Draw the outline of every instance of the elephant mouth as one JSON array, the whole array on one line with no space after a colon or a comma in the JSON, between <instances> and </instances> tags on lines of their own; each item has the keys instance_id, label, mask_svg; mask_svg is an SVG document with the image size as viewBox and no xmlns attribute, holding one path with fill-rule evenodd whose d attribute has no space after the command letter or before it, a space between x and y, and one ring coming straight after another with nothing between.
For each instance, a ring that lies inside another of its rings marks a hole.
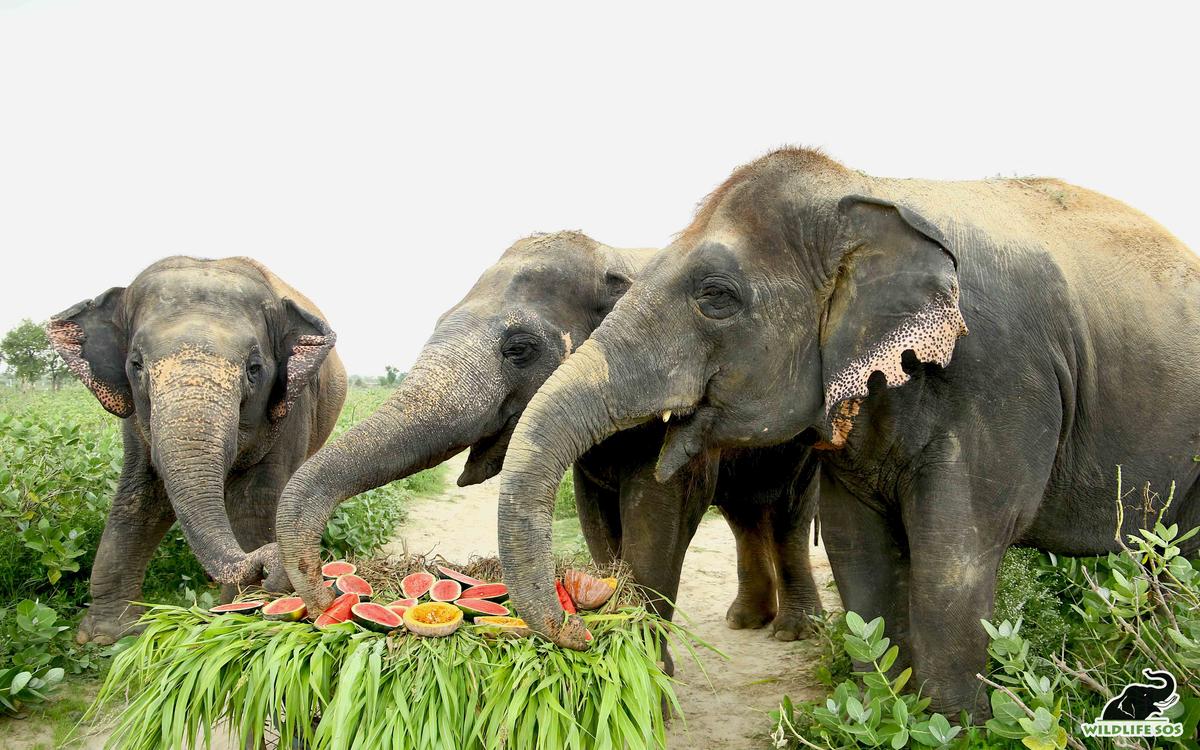
<instances>
[{"instance_id":1,"label":"elephant mouth","mask_svg":"<svg viewBox=\"0 0 1200 750\"><path fill-rule=\"evenodd\" d=\"M504 458L513 433L520 416L519 413L510 416L498 431L475 442L472 446L465 466L457 481L457 485L461 487L478 484L499 474L503 467Z\"/></svg>"}]
</instances>

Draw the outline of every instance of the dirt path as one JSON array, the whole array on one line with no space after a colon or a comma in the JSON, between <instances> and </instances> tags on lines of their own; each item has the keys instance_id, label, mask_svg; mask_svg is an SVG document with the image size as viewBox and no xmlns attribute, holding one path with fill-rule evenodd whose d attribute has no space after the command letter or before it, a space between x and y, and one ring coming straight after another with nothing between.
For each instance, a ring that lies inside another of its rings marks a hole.
<instances>
[{"instance_id":1,"label":"dirt path","mask_svg":"<svg viewBox=\"0 0 1200 750\"><path fill-rule=\"evenodd\" d=\"M734 539L723 519L713 515L705 518L686 557L678 607L687 616L693 632L728 655L728 662L710 654L704 659L708 680L697 665L676 655L678 692L687 722L675 721L669 731L669 748L683 750L732 749L767 747L768 715L785 693L795 698L814 698L823 693L812 679L809 663L815 648L803 643L780 643L760 631L736 631L726 628L724 615L737 590ZM472 555L496 554L496 480L463 489L452 485L465 460L465 454L450 460L449 487L442 494L414 502L389 552L436 552L451 560L465 560ZM823 548L813 554L814 568L827 607L837 606L836 598L824 585L832 578Z\"/></svg>"}]
</instances>

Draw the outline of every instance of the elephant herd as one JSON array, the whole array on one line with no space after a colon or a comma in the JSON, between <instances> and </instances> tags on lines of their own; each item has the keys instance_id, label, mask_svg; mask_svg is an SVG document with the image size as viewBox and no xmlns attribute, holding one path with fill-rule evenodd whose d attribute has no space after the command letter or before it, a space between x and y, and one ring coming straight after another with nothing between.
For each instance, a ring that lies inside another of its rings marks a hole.
<instances>
[{"instance_id":1,"label":"elephant herd","mask_svg":"<svg viewBox=\"0 0 1200 750\"><path fill-rule=\"evenodd\" d=\"M802 637L820 604L807 559L816 514L842 603L867 618L882 616L917 684L940 712L988 714L975 673L983 671L997 569L1007 547L1019 543L1066 555L1103 554L1118 547L1117 464L1128 486L1176 487L1164 522L1200 526L1200 303L1200 261L1162 226L1114 199L1053 179L948 182L870 177L809 149L783 149L739 168L703 202L694 219L663 251L616 249L574 232L530 236L514 244L440 320L407 376L378 411L326 446L347 390L333 331L318 308L254 260L169 258L147 268L126 288L113 288L52 318L48 333L69 367L123 423L124 466L92 574L92 602L77 637L107 643L133 627L146 564L167 528L178 519L194 552L228 597L249 583L298 592L315 613L332 599L320 579L320 536L338 502L470 450L460 486L500 475L498 546L514 606L538 633L567 648L586 649L583 622L563 615L555 594L551 534L555 488L570 467L587 548L598 562L624 559L638 582L662 596L652 606L669 618L686 549L706 508L716 504L730 524L737 544L738 593L726 616L730 627L768 627L781 640Z\"/></svg>"}]
</instances>

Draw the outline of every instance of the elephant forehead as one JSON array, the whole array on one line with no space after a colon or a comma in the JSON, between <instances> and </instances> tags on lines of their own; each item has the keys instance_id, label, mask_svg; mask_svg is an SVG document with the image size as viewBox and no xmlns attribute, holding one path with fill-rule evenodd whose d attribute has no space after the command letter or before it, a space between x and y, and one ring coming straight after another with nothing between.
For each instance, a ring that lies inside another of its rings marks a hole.
<instances>
[{"instance_id":1,"label":"elephant forehead","mask_svg":"<svg viewBox=\"0 0 1200 750\"><path fill-rule=\"evenodd\" d=\"M231 361L196 346L188 344L181 347L173 353L161 357L150 363L148 370L153 387L160 388L168 386L193 387L220 385L228 385L237 381L241 375L241 368Z\"/></svg>"}]
</instances>

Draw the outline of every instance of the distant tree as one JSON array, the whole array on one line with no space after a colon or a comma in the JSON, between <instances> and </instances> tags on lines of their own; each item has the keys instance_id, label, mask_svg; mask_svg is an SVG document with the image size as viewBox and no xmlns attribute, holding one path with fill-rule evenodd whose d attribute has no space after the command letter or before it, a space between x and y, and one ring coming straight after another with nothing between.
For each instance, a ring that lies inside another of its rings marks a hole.
<instances>
[{"instance_id":1,"label":"distant tree","mask_svg":"<svg viewBox=\"0 0 1200 750\"><path fill-rule=\"evenodd\" d=\"M393 366L389 365L385 367L386 375L380 376L379 381L381 385L389 386L393 386L397 384L399 378L403 377L399 370Z\"/></svg>"},{"instance_id":2,"label":"distant tree","mask_svg":"<svg viewBox=\"0 0 1200 750\"><path fill-rule=\"evenodd\" d=\"M365 379L360 375L354 375L350 377L349 382L350 386L357 388L365 386Z\"/></svg>"},{"instance_id":3,"label":"distant tree","mask_svg":"<svg viewBox=\"0 0 1200 750\"><path fill-rule=\"evenodd\" d=\"M20 382L33 383L45 375L50 376L54 388L58 387L61 378L65 371L65 365L53 348L43 326L26 319L8 332L0 343L0 351L7 366L7 370Z\"/></svg>"}]
</instances>

